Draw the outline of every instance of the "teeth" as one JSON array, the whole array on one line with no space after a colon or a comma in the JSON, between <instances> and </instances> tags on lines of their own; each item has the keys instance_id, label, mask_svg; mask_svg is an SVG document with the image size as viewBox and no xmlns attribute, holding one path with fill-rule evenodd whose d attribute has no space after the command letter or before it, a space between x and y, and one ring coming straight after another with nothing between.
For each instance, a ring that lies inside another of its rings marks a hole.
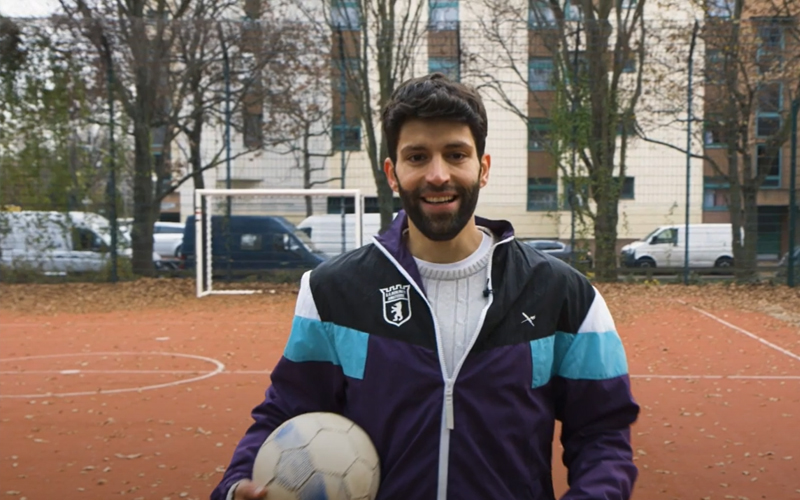
<instances>
[{"instance_id":1,"label":"teeth","mask_svg":"<svg viewBox=\"0 0 800 500\"><path fill-rule=\"evenodd\" d=\"M426 201L430 203L446 203L451 201L455 198L453 197L428 197L430 198L425 198Z\"/></svg>"}]
</instances>

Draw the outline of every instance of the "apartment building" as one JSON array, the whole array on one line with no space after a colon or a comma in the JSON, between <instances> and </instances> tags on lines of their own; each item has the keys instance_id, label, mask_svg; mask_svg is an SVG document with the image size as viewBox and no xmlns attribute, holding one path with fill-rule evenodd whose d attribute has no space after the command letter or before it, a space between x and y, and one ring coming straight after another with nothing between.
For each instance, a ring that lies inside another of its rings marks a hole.
<instances>
[{"instance_id":1,"label":"apartment building","mask_svg":"<svg viewBox=\"0 0 800 500\"><path fill-rule=\"evenodd\" d=\"M478 209L484 216L512 221L521 237L569 239L573 227L568 194L572 158L562 158L560 170L547 143L556 95L553 79L555 71L553 14L544 2L534 0L518 11L506 31L505 62L501 61L496 41L487 36L485 21L495 14L482 1L423 0L424 34L408 77L439 70L454 79L481 86L487 73L505 85L505 101L487 87L482 88L489 116L487 151L494 158L490 184L482 191ZM684 222L688 184L689 218L691 223L726 221L725 186L702 159L686 159L686 112L683 93L665 97L649 90L643 93L634 121L652 142L629 137L626 150L624 179L620 180L618 244L640 238L659 225ZM345 179L319 186L362 189L367 212L378 212L375 182L367 154L363 120L351 92L354 82L347 77L363 52L361 27L355 0L330 0L331 41L330 101L332 128L319 150L327 149L332 156L315 160L315 178ZM234 161L232 187L300 188L304 183L296 165L283 156L261 151L237 157ZM653 43L654 50L662 50L682 62L689 51L688 37L693 21L704 16L704 10L671 8L663 2L651 1L645 8L649 37L674 40L675 49L667 52L662 43ZM759 209L764 218L788 213L788 145L776 160L753 154L764 166L773 170L759 195ZM664 58L648 52L642 71L647 82L662 82L666 75L676 89L688 88L686 72L664 65ZM718 156L722 149L714 142L713 125L693 131L692 152ZM580 10L566 0L562 2L566 19L579 33L582 19ZM342 199L335 197L315 202L315 212L340 213ZM192 210L191 184L181 189L181 209L184 219ZM698 75L714 56L701 43L696 56ZM631 86L638 74L637 60L626 61L622 77ZM208 186L225 187L224 168L208 171ZM773 126L774 105L760 110L761 128ZM590 223L577 224L576 238L591 239L594 233ZM576 181L574 203L588 203L589 193ZM704 98L697 98L691 113L695 120L706 112ZM709 81L693 84L709 96L714 92ZM711 17L723 18L724 5L707 11ZM636 0L623 0L620 10L636 8ZM256 116L262 111L255 102L244 110ZM788 47L786 39L770 40L774 46ZM250 139L246 136L231 139L238 146ZM492 65L481 72L475 61ZM580 158L576 160L575 178L580 176ZM301 218L305 213L286 213L292 218ZM786 98L779 101L782 110L789 105ZM785 225L780 228L780 239L786 234ZM217 130L211 141L221 140Z\"/></svg>"},{"instance_id":2,"label":"apartment building","mask_svg":"<svg viewBox=\"0 0 800 500\"><path fill-rule=\"evenodd\" d=\"M704 153L719 166L715 169L710 160L704 162L703 222L729 222L730 183L728 177L731 161L736 161L740 170L745 170L743 162L752 162L752 174L764 178L755 195L758 214L757 234L758 255L767 258L780 256L788 250L790 191L790 138L785 136L783 142L776 145L770 144L787 124L791 102L797 91L800 72L800 46L797 35L800 4L788 2L780 9L781 4L767 1L746 3L739 22L735 21L734 0L716 0L707 12L705 62L707 69L704 80L705 114ZM732 108L732 89L755 97L752 104ZM749 159L738 152L732 160L726 136L738 137L738 145L749 150ZM734 126L739 123L746 125L746 138L732 132L728 125ZM737 47L734 55L730 48ZM729 124L725 120L738 123Z\"/></svg>"}]
</instances>

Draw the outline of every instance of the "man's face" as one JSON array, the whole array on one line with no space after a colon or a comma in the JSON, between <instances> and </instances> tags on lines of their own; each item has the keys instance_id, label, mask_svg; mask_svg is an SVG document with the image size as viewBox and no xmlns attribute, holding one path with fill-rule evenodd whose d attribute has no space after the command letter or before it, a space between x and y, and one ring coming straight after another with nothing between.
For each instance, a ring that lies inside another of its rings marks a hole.
<instances>
[{"instance_id":1,"label":"man's face","mask_svg":"<svg viewBox=\"0 0 800 500\"><path fill-rule=\"evenodd\" d=\"M465 124L448 121L428 121L408 120L401 128L397 148L397 162L395 166L387 158L384 168L391 187L400 195L403 206L414 226L427 238L434 241L446 241L455 238L473 218L480 190L488 180L490 158L486 154L482 159L478 158L474 140L470 128Z\"/></svg>"}]
</instances>

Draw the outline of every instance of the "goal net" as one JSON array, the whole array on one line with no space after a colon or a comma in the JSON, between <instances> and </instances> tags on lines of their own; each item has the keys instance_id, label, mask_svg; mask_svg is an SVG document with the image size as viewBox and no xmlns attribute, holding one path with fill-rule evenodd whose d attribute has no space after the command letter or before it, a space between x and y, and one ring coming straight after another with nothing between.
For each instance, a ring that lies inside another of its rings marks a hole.
<instances>
[{"instance_id":1,"label":"goal net","mask_svg":"<svg viewBox=\"0 0 800 500\"><path fill-rule=\"evenodd\" d=\"M361 246L372 238L365 238L363 200L360 190L349 189L195 189L195 215L188 218L182 248L184 268L195 270L198 297L216 294L251 294L260 292L277 282L298 282L302 274L328 259Z\"/></svg>"}]
</instances>

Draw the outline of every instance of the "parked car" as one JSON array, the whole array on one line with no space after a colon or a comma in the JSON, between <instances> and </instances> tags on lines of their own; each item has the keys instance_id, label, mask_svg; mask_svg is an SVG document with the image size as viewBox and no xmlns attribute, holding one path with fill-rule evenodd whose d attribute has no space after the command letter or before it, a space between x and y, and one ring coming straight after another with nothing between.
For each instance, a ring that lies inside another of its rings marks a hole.
<instances>
[{"instance_id":1,"label":"parked car","mask_svg":"<svg viewBox=\"0 0 800 500\"><path fill-rule=\"evenodd\" d=\"M574 263L578 266L587 268L591 268L593 264L592 256L590 251L585 249L578 249L573 252L572 245L555 240L523 240L525 244L554 256L559 259L570 264L574 254Z\"/></svg>"},{"instance_id":2,"label":"parked car","mask_svg":"<svg viewBox=\"0 0 800 500\"><path fill-rule=\"evenodd\" d=\"M778 270L776 274L776 278L787 279L789 268L788 269L789 261L789 252L786 252L778 264ZM793 267L795 282L796 284L800 284L800 245L794 248L793 259Z\"/></svg>"},{"instance_id":3,"label":"parked car","mask_svg":"<svg viewBox=\"0 0 800 500\"><path fill-rule=\"evenodd\" d=\"M3 266L13 268L25 268L46 274L58 274L96 272L103 270L109 261L111 244L111 233L109 221L101 215L87 212L19 211L0 213L0 260ZM124 231L118 231L117 246L118 255L124 258L130 258L132 251L130 241ZM160 256L154 253L153 257L156 268L160 267Z\"/></svg>"},{"instance_id":4,"label":"parked car","mask_svg":"<svg viewBox=\"0 0 800 500\"><path fill-rule=\"evenodd\" d=\"M658 227L642 239L624 246L621 250L621 265L627 267L683 267L686 253L686 225L670 225ZM732 228L730 223L710 224L689 224L689 268L729 268L733 266Z\"/></svg>"},{"instance_id":5,"label":"parked car","mask_svg":"<svg viewBox=\"0 0 800 500\"><path fill-rule=\"evenodd\" d=\"M306 218L297 225L298 229L306 233L313 242L316 248L329 256L335 256L355 248L355 214L345 214L344 239L342 232L342 214L325 214L323 215L313 215ZM362 246L371 243L373 237L379 233L381 221L379 213L363 214L362 241Z\"/></svg>"},{"instance_id":6,"label":"parked car","mask_svg":"<svg viewBox=\"0 0 800 500\"><path fill-rule=\"evenodd\" d=\"M183 242L184 228L184 223L167 222L157 221L154 225L154 232L153 236L154 242L154 251L166 259L175 258L180 256L180 249Z\"/></svg>"},{"instance_id":7,"label":"parked car","mask_svg":"<svg viewBox=\"0 0 800 500\"><path fill-rule=\"evenodd\" d=\"M243 271L312 269L324 261L326 256L316 248L305 232L301 231L285 218L276 216L256 216L234 215L229 217L221 216L211 216L211 249L213 274L220 274L226 272L229 263L232 271L239 272ZM196 262L196 246L195 215L188 217L185 225L180 257L182 269L193 269Z\"/></svg>"}]
</instances>

